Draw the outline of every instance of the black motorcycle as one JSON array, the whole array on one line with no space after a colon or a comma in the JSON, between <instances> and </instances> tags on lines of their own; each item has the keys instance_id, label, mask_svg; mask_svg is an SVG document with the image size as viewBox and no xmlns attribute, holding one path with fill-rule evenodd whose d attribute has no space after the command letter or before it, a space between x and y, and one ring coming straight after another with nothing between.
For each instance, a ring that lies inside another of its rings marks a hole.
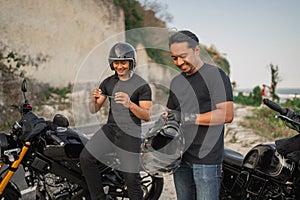
<instances>
[{"instance_id":1,"label":"black motorcycle","mask_svg":"<svg viewBox=\"0 0 300 200\"><path fill-rule=\"evenodd\" d=\"M10 133L0 133L0 166L1 170L0 187L0 199L16 200L22 198L21 193L16 184L10 180L20 165L22 165L24 170L24 177L28 187L36 187L36 199L43 200L47 199L56 200L90 199L89 194L85 180L81 172L79 158L80 153L88 139L85 135L75 130L68 127L68 121L64 116L56 115L52 121L47 121L35 115L32 111L32 107L26 98L27 86L26 79L22 84L22 90L24 99L24 103L20 106L21 119L14 124ZM114 199L124 199L128 198L127 188L124 182L122 172L116 170L119 163L115 155L108 155L111 159L108 167L98 169L102 172L103 179L102 179L104 190L107 193ZM141 170L141 186L144 193L144 199L151 200L157 200L161 194L163 187L163 179L154 177Z\"/></svg>"},{"instance_id":2,"label":"black motorcycle","mask_svg":"<svg viewBox=\"0 0 300 200\"><path fill-rule=\"evenodd\" d=\"M225 149L225 154L223 164L223 172L221 192L221 199L225 200L229 199L244 200L300 200L300 134L293 137L279 140L274 142L261 144L254 147L247 153L245 157L239 153L229 149ZM284 108L272 101L264 98L264 104L268 106L271 109L279 113L275 117L284 121L287 126L300 133L300 117L290 109Z\"/></svg>"}]
</instances>

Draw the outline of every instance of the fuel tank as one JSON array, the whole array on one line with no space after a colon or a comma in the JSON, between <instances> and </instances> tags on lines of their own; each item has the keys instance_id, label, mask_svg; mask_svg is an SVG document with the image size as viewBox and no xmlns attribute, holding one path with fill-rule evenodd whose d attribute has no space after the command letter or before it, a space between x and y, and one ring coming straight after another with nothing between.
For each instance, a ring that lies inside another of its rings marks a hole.
<instances>
[{"instance_id":1,"label":"fuel tank","mask_svg":"<svg viewBox=\"0 0 300 200\"><path fill-rule=\"evenodd\" d=\"M285 182L289 180L293 174L295 167L295 163L277 152L276 148L276 144L274 142L272 143L268 143L260 144L254 147L247 153L243 162L243 167L253 169L262 173L268 176L269 176L273 177L279 181L281 181Z\"/></svg>"}]
</instances>

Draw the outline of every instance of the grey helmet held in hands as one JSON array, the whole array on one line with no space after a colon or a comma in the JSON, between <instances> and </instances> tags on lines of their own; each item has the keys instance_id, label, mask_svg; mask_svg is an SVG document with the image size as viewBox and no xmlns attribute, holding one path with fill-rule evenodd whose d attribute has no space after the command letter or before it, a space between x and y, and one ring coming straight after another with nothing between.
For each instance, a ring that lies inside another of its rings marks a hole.
<instances>
[{"instance_id":1,"label":"grey helmet held in hands","mask_svg":"<svg viewBox=\"0 0 300 200\"><path fill-rule=\"evenodd\" d=\"M155 177L162 177L166 175L172 174L179 166L184 150L185 142L179 122L174 120L165 120L162 116L147 133L146 133L141 145L140 160L141 165L146 172Z\"/></svg>"},{"instance_id":2,"label":"grey helmet held in hands","mask_svg":"<svg viewBox=\"0 0 300 200\"><path fill-rule=\"evenodd\" d=\"M136 51L132 45L128 43L119 42L112 47L110 51L108 61L112 70L114 70L113 64L113 61L125 60L129 60L130 62L130 70L134 70L134 69L136 65Z\"/></svg>"}]
</instances>

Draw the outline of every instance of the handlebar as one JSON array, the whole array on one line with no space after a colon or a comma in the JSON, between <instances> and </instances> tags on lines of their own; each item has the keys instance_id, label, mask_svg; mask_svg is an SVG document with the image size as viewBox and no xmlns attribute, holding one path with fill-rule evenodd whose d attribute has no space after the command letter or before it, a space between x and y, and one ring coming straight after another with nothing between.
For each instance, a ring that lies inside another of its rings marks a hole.
<instances>
[{"instance_id":1,"label":"handlebar","mask_svg":"<svg viewBox=\"0 0 300 200\"><path fill-rule=\"evenodd\" d=\"M286 115L288 113L288 109L283 107L282 107L276 103L268 99L263 99L263 103L271 109L278 112L282 115Z\"/></svg>"},{"instance_id":2,"label":"handlebar","mask_svg":"<svg viewBox=\"0 0 300 200\"><path fill-rule=\"evenodd\" d=\"M270 108L271 109L280 113L280 115L276 115L275 117L280 119L286 122L288 127L289 127L295 130L300 133L300 116L293 111L287 108L283 107L282 107L276 103L268 99L263 99L264 104Z\"/></svg>"}]
</instances>

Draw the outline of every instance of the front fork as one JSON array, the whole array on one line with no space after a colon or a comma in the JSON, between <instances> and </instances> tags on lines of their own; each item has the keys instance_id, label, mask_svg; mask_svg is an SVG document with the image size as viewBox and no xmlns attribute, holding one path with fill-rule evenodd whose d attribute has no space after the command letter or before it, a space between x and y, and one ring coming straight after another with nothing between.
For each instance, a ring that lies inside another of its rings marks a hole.
<instances>
[{"instance_id":1,"label":"front fork","mask_svg":"<svg viewBox=\"0 0 300 200\"><path fill-rule=\"evenodd\" d=\"M28 142L26 142L24 146L23 146L18 159L12 163L12 164L9 168L5 175L1 181L0 186L0 195L2 195L7 185L14 174L17 170L20 164L28 150L30 146L30 143Z\"/></svg>"}]
</instances>

